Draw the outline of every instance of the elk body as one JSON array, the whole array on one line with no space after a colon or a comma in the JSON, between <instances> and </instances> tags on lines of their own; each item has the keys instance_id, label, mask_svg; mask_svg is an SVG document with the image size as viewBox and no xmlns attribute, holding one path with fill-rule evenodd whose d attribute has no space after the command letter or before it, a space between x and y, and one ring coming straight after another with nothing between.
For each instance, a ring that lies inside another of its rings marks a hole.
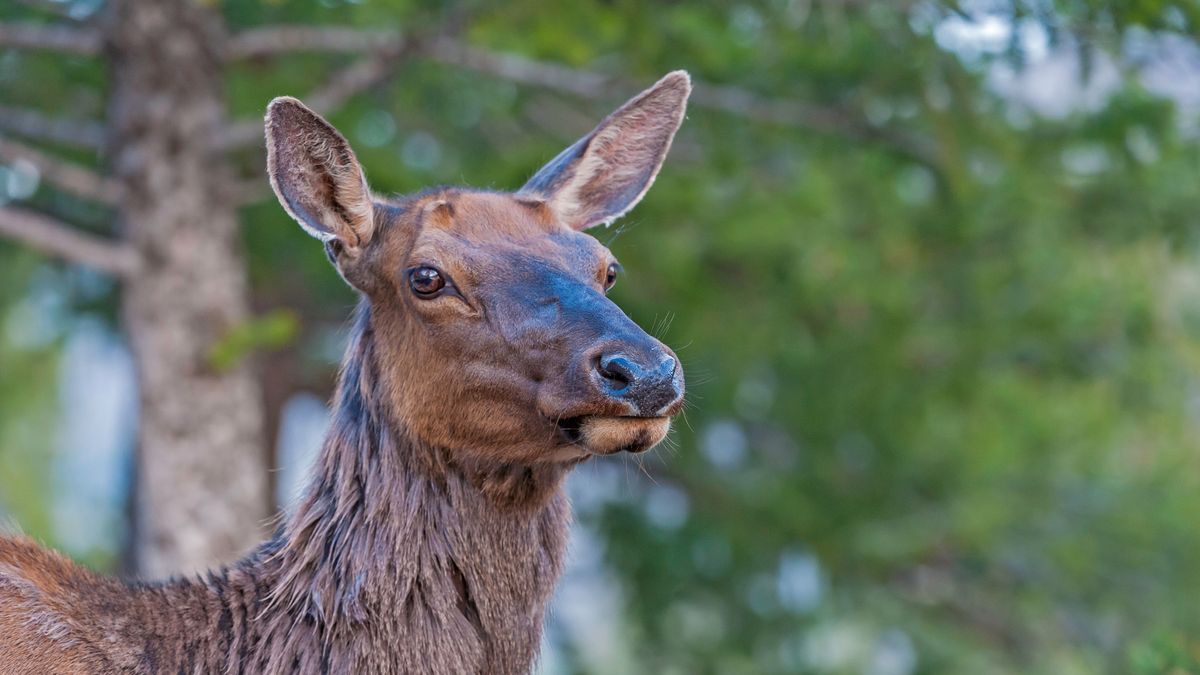
<instances>
[{"instance_id":1,"label":"elk body","mask_svg":"<svg viewBox=\"0 0 1200 675\"><path fill-rule=\"evenodd\" d=\"M0 673L517 673L530 671L537 653L545 610L562 567L571 515L561 486L569 469L592 456L645 450L662 440L682 404L683 378L675 353L641 330L604 296L619 269L611 253L582 230L617 218L635 205L653 182L683 117L691 82L677 71L625 104L511 194L448 188L391 201L373 197L348 142L334 128L294 99L275 99L266 113L270 181L284 207L308 232L321 240L340 275L362 295L335 397L333 422L309 489L276 536L240 562L197 579L142 584L101 577L23 539L0 539Z\"/></svg>"}]
</instances>

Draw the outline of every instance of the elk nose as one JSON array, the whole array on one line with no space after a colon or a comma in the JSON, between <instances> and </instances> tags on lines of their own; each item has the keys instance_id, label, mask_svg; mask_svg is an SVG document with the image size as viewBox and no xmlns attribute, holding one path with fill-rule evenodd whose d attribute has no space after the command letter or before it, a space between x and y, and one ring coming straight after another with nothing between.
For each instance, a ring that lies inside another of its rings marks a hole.
<instances>
[{"instance_id":1,"label":"elk nose","mask_svg":"<svg viewBox=\"0 0 1200 675\"><path fill-rule=\"evenodd\" d=\"M621 353L601 354L595 367L605 394L612 398L621 400L631 405L639 416L658 416L682 395L680 378L676 377L678 366L676 359L671 356L663 356L656 365L648 365Z\"/></svg>"}]
</instances>

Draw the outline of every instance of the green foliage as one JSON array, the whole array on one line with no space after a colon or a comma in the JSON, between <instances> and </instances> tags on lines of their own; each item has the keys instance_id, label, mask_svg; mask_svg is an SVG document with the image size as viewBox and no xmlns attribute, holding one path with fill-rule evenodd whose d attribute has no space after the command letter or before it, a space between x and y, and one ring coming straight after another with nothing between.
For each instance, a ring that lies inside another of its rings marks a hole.
<instances>
[{"instance_id":1,"label":"green foliage","mask_svg":"<svg viewBox=\"0 0 1200 675\"><path fill-rule=\"evenodd\" d=\"M1200 672L1200 643L1177 634L1159 636L1134 645L1130 651L1130 671L1136 675L1193 675Z\"/></svg>"},{"instance_id":2,"label":"green foliage","mask_svg":"<svg viewBox=\"0 0 1200 675\"><path fill-rule=\"evenodd\" d=\"M1200 356L1200 277L1196 190L1200 177L1194 114L1147 90L1121 52L1131 41L1168 37L1196 50L1199 14L1194 3L1029 2L992 7L1004 19L1046 33L1050 49L1075 50L1086 64L1107 53L1119 63L1116 90L1102 105L1044 118L997 94L989 82L996 69L1030 62L1020 41L981 56L950 52L936 37L942 21L978 11L977 3L572 3L440 4L402 0L257 2L226 0L221 7L233 29L278 22L392 27L423 36L456 24L474 45L650 81L681 66L703 81L740 87L765 100L789 101L794 123L774 124L694 105L657 185L641 206L611 231L599 231L629 271L612 295L633 317L678 348L688 371L691 405L670 449L644 460L654 482L636 480L606 507L580 516L599 536L624 600L621 637L639 672L842 672L997 673L1196 672L1200 613L1192 596L1200 584L1200 449L1196 402ZM584 101L417 59L397 63L394 77L334 114L381 192L404 192L440 182L511 189L630 93L614 88L610 102ZM245 238L258 307L286 308L232 332L214 355L214 364L230 364L254 348L290 341L298 315L309 347L325 338L313 326L340 326L353 300L321 253L272 203L247 208ZM236 65L227 80L230 106L239 115L256 118L272 95L304 93L347 61L339 57L300 56ZM4 101L43 105L76 97L98 113L100 73L39 55L6 67ZM30 377L5 365L0 381L3 421L39 418L16 403ZM664 489L686 506L682 519L652 517ZM580 670L605 671L575 644L566 658ZM6 500L16 475L36 475L36 467L4 465ZM247 153L241 169L259 171L261 155Z\"/></svg>"}]
</instances>

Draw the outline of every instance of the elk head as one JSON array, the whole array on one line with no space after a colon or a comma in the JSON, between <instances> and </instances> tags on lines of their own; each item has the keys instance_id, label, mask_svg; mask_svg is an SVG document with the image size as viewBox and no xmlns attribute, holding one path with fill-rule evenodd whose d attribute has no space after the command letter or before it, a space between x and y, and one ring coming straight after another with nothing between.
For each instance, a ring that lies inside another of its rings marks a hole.
<instances>
[{"instance_id":1,"label":"elk head","mask_svg":"<svg viewBox=\"0 0 1200 675\"><path fill-rule=\"evenodd\" d=\"M327 122L293 98L275 98L266 115L269 172L273 188L285 209L307 232L324 242L329 256L345 280L361 292L369 304L383 390L395 421L422 442L468 461L528 465L569 462L595 454L645 451L662 440L683 403L683 372L673 351L638 327L606 295L621 269L612 253L584 230L611 222L631 209L651 186L683 118L691 84L686 72L673 72L625 104L541 169L515 194L445 187L394 201L373 197L349 143Z\"/></svg>"}]
</instances>

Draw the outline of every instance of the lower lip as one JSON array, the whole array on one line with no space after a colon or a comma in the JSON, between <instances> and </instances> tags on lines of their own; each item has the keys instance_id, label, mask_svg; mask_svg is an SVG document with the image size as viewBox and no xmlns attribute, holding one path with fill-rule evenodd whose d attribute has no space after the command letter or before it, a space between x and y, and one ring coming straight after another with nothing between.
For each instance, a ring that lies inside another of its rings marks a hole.
<instances>
[{"instance_id":1,"label":"lower lip","mask_svg":"<svg viewBox=\"0 0 1200 675\"><path fill-rule=\"evenodd\" d=\"M643 421L647 423L669 419L669 416L585 416L559 419L555 424L559 440L564 446L577 447L592 452L596 452L584 443L583 428L587 420L632 420ZM639 453L649 448L652 444L642 447L640 443L635 443L610 451L606 451L599 454L615 454L622 452Z\"/></svg>"}]
</instances>

